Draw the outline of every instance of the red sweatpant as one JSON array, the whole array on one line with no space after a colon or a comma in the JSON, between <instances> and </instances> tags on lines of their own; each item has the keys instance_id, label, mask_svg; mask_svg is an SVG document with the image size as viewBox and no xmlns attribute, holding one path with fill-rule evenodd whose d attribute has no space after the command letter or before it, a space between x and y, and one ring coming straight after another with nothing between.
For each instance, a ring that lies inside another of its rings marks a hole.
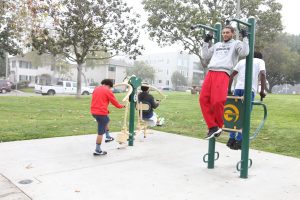
<instances>
[{"instance_id":1,"label":"red sweatpant","mask_svg":"<svg viewBox=\"0 0 300 200\"><path fill-rule=\"evenodd\" d=\"M222 128L224 123L223 120L224 107L227 97L228 90L229 78L228 74L225 72L209 71L206 76L203 83L199 100L202 113L208 127L209 128L215 127L216 126Z\"/></svg>"}]
</instances>

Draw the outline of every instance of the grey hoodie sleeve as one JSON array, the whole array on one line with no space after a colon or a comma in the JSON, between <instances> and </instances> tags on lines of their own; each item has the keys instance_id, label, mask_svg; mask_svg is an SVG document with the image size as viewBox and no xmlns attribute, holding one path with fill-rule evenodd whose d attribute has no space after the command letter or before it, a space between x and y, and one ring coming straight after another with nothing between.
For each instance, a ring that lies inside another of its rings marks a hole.
<instances>
[{"instance_id":1,"label":"grey hoodie sleeve","mask_svg":"<svg viewBox=\"0 0 300 200\"><path fill-rule=\"evenodd\" d=\"M240 41L237 43L235 49L237 53L240 57L246 57L249 53L249 41L247 37L245 37L242 42Z\"/></svg>"},{"instance_id":2,"label":"grey hoodie sleeve","mask_svg":"<svg viewBox=\"0 0 300 200\"><path fill-rule=\"evenodd\" d=\"M211 59L212 56L214 51L214 44L210 49L209 47L209 43L204 42L203 44L202 51L202 55L203 59L207 60Z\"/></svg>"}]
</instances>

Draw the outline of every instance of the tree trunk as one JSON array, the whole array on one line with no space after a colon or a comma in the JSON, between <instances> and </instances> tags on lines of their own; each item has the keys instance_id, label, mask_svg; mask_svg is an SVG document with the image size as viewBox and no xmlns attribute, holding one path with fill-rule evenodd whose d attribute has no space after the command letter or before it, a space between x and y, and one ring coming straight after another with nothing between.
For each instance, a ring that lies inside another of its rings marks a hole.
<instances>
[{"instance_id":1,"label":"tree trunk","mask_svg":"<svg viewBox=\"0 0 300 200\"><path fill-rule=\"evenodd\" d=\"M81 94L81 81L82 69L82 65L83 65L81 62L79 65L78 63L77 70L78 70L77 75L77 89L76 98L80 98Z\"/></svg>"},{"instance_id":2,"label":"tree trunk","mask_svg":"<svg viewBox=\"0 0 300 200\"><path fill-rule=\"evenodd\" d=\"M272 84L269 83L269 89L267 86L266 89L268 93L272 93L272 88L276 85Z\"/></svg>"}]
</instances>

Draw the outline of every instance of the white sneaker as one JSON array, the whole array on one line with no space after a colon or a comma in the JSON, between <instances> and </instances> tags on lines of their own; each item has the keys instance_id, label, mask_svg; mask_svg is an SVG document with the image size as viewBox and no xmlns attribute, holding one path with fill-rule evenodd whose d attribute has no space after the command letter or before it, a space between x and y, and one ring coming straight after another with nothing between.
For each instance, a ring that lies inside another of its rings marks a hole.
<instances>
[{"instance_id":1,"label":"white sneaker","mask_svg":"<svg viewBox=\"0 0 300 200\"><path fill-rule=\"evenodd\" d=\"M162 126L164 123L165 119L163 118L159 118L158 123L157 121L157 126Z\"/></svg>"}]
</instances>

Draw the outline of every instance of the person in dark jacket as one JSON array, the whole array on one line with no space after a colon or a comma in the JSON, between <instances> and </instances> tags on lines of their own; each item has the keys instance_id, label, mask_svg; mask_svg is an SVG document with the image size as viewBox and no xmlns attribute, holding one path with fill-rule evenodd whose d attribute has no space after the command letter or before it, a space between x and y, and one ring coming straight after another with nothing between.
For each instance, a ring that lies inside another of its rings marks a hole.
<instances>
[{"instance_id":1,"label":"person in dark jacket","mask_svg":"<svg viewBox=\"0 0 300 200\"><path fill-rule=\"evenodd\" d=\"M143 119L148 121L150 126L156 126L157 124L158 119L156 113L152 110L155 109L159 106L159 102L156 100L154 100L154 98L150 93L149 95L149 90L150 88L146 86L141 86L142 93L139 93L138 98L139 102L141 102L144 104L148 104L149 106L149 110L142 111Z\"/></svg>"}]
</instances>

